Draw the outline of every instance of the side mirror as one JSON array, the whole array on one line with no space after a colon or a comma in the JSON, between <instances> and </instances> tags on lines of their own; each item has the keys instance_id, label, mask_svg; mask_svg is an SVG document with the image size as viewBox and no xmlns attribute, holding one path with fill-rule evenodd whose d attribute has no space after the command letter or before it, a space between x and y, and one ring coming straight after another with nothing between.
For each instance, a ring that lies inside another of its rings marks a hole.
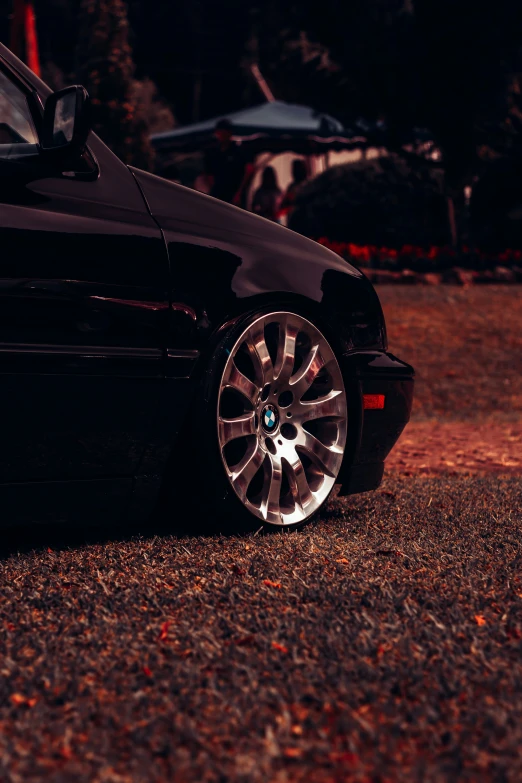
<instances>
[{"instance_id":1,"label":"side mirror","mask_svg":"<svg viewBox=\"0 0 522 783\"><path fill-rule=\"evenodd\" d=\"M48 153L57 153L62 152L74 155L81 155L85 147L90 128L90 101L87 91L81 86L75 85L53 93L48 97L45 105L40 145L43 152Z\"/></svg>"}]
</instances>

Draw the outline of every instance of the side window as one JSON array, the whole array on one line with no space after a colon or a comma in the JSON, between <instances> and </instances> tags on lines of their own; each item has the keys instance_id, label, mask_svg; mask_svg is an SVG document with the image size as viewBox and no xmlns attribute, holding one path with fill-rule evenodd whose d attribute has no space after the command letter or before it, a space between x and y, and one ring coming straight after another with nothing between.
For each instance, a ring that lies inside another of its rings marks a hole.
<instances>
[{"instance_id":1,"label":"side window","mask_svg":"<svg viewBox=\"0 0 522 783\"><path fill-rule=\"evenodd\" d=\"M30 151L34 153L34 146L39 142L32 120L30 111L24 93L0 70L0 158L16 157ZM17 149L17 145L26 145ZM33 146L28 148L27 144Z\"/></svg>"}]
</instances>

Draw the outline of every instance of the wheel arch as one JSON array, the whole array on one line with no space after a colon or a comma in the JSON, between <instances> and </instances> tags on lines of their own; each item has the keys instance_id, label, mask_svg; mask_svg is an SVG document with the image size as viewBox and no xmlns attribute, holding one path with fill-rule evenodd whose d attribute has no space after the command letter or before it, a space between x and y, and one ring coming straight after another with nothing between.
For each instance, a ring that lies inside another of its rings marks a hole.
<instances>
[{"instance_id":1,"label":"wheel arch","mask_svg":"<svg viewBox=\"0 0 522 783\"><path fill-rule=\"evenodd\" d=\"M300 315L311 320L319 327L338 356L354 350L384 350L387 342L384 319L378 298L371 284L365 279L361 281L346 275L348 285L342 291L336 291L334 296L312 299L296 291L280 290L268 290L251 296L238 298L229 304L228 309L214 316L212 325L200 347L200 355L194 366L192 377L197 379L206 365L216 343L222 337L224 330L230 328L239 320L255 312L288 307L292 308Z\"/></svg>"},{"instance_id":2,"label":"wheel arch","mask_svg":"<svg viewBox=\"0 0 522 783\"><path fill-rule=\"evenodd\" d=\"M192 378L195 384L201 383L210 365L214 350L223 337L225 332L233 328L242 320L256 314L260 315L271 310L281 310L288 309L309 320L321 331L330 344L339 362L346 349L346 342L336 333L335 326L336 321L335 313L327 312L323 304L293 292L278 291L266 293L239 300L237 308L226 315L223 321L211 334L194 367ZM339 476L341 476L351 467L360 442L363 418L362 395L360 384L357 376L343 373L347 397L349 424L344 460ZM340 361L342 372L344 368Z\"/></svg>"}]
</instances>

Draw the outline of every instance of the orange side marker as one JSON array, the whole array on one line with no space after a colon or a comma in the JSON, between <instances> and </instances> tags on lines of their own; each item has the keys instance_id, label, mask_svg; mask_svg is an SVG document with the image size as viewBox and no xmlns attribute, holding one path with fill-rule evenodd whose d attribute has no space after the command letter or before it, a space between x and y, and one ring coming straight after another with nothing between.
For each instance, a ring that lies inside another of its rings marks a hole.
<instances>
[{"instance_id":1,"label":"orange side marker","mask_svg":"<svg viewBox=\"0 0 522 783\"><path fill-rule=\"evenodd\" d=\"M374 410L379 409L384 409L385 403L385 395L379 394L363 394L363 407L365 410L372 409Z\"/></svg>"}]
</instances>

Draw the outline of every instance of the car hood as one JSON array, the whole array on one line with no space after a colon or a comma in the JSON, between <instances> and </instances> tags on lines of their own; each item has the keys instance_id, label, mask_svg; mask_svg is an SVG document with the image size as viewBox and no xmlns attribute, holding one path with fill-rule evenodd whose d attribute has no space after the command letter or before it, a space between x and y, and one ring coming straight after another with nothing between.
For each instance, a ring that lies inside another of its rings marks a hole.
<instances>
[{"instance_id":1,"label":"car hood","mask_svg":"<svg viewBox=\"0 0 522 783\"><path fill-rule=\"evenodd\" d=\"M336 254L314 241L294 232L287 228L252 213L191 189L129 166L140 187L151 212L161 227L174 230L201 243L224 244L247 248L256 248L258 252L270 252L287 259L294 257L302 263L312 259L317 264L360 278L365 277L357 268L345 261Z\"/></svg>"}]
</instances>

